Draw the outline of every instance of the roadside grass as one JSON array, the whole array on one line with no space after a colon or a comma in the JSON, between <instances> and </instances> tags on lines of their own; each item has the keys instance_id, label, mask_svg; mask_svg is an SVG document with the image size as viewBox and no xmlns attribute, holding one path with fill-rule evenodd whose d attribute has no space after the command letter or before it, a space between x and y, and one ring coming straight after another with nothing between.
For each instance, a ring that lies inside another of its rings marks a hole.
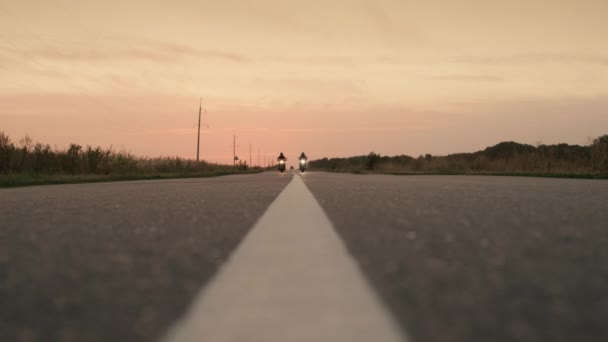
<instances>
[{"instance_id":1,"label":"roadside grass","mask_svg":"<svg viewBox=\"0 0 608 342\"><path fill-rule=\"evenodd\" d=\"M250 168L246 162L239 162L236 166L211 163L204 161L191 160L176 156L150 158L136 156L126 150L115 150L111 147L107 148L71 144L64 149L37 142L26 136L15 142L7 135L0 130L0 188L53 184L61 184L139 180L212 177L224 175L261 172L265 170L261 168Z\"/></svg>"},{"instance_id":2,"label":"roadside grass","mask_svg":"<svg viewBox=\"0 0 608 342\"><path fill-rule=\"evenodd\" d=\"M45 185L91 183L111 182L141 180L183 179L190 178L205 178L229 175L238 174L252 174L264 172L264 169L257 169L239 170L222 170L205 172L187 173L166 173L144 174L119 174L101 175L97 174L81 175L70 175L60 174L56 175L34 174L18 174L0 175L0 188L6 188L30 186Z\"/></svg>"}]
</instances>

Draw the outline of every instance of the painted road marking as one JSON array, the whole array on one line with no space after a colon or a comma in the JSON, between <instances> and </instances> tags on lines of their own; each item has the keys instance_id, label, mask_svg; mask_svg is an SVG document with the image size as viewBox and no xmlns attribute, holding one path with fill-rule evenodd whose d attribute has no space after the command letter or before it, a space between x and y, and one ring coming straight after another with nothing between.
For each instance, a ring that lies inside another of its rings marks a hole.
<instances>
[{"instance_id":1,"label":"painted road marking","mask_svg":"<svg viewBox=\"0 0 608 342\"><path fill-rule=\"evenodd\" d=\"M164 341L169 342L268 342L272 341L291 342L331 341L335 342L380 341L387 342L408 340L401 334L398 326L369 285L332 226L326 215L299 176L294 176L291 182L276 199L207 287L201 292L187 315L171 329Z\"/></svg>"}]
</instances>

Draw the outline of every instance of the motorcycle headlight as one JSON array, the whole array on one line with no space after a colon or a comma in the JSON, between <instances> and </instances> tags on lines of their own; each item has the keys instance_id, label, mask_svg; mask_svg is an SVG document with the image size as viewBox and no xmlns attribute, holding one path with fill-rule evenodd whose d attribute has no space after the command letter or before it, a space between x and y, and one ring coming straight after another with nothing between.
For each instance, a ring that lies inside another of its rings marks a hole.
<instances>
[{"instance_id":1,"label":"motorcycle headlight","mask_svg":"<svg viewBox=\"0 0 608 342\"><path fill-rule=\"evenodd\" d=\"M300 162L300 164L305 164L306 161L303 159L301 159Z\"/></svg>"},{"instance_id":2,"label":"motorcycle headlight","mask_svg":"<svg viewBox=\"0 0 608 342\"><path fill-rule=\"evenodd\" d=\"M282 164L286 163L282 160L278 162L281 164Z\"/></svg>"}]
</instances>

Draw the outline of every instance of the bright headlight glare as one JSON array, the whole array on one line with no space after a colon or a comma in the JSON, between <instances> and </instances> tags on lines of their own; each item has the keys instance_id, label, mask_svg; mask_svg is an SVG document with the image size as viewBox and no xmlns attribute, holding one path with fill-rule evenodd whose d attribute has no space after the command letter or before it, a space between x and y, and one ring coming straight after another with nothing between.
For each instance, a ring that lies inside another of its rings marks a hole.
<instances>
[{"instance_id":1,"label":"bright headlight glare","mask_svg":"<svg viewBox=\"0 0 608 342\"><path fill-rule=\"evenodd\" d=\"M282 160L281 159L280 164L284 164L284 161Z\"/></svg>"},{"instance_id":2,"label":"bright headlight glare","mask_svg":"<svg viewBox=\"0 0 608 342\"><path fill-rule=\"evenodd\" d=\"M305 163L305 160L302 159L301 161L300 159L300 163L303 164Z\"/></svg>"}]
</instances>

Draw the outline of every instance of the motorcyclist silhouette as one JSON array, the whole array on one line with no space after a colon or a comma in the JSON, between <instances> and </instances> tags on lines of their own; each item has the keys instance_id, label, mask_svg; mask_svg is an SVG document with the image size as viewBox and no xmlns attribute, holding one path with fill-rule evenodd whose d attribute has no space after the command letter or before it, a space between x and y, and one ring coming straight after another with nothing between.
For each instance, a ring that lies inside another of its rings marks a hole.
<instances>
[{"instance_id":1,"label":"motorcyclist silhouette","mask_svg":"<svg viewBox=\"0 0 608 342\"><path fill-rule=\"evenodd\" d=\"M300 171L305 172L307 168L307 165L308 159L305 153L303 152L302 152L299 158L299 167Z\"/></svg>"},{"instance_id":2,"label":"motorcyclist silhouette","mask_svg":"<svg viewBox=\"0 0 608 342\"><path fill-rule=\"evenodd\" d=\"M287 158L283 155L282 151L277 159L279 163L278 167L280 172L282 173L285 171L286 165L286 160Z\"/></svg>"}]
</instances>

